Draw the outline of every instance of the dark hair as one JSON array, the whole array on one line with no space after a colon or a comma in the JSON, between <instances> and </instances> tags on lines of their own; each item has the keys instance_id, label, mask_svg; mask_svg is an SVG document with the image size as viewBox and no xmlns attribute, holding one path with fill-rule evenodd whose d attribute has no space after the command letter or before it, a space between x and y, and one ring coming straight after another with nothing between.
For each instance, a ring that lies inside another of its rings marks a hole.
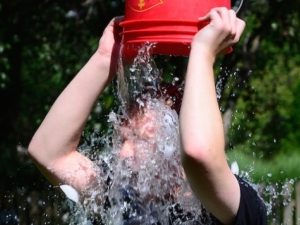
<instances>
[{"instance_id":1,"label":"dark hair","mask_svg":"<svg viewBox=\"0 0 300 225\"><path fill-rule=\"evenodd\" d=\"M181 106L184 88L183 83L178 84L174 84L164 82L160 84L160 88L161 94L167 105L168 105L177 112L178 116L179 115Z\"/></svg>"},{"instance_id":2,"label":"dark hair","mask_svg":"<svg viewBox=\"0 0 300 225\"><path fill-rule=\"evenodd\" d=\"M176 111L179 116L183 93L184 88L183 83L178 83L172 84L174 83L161 82L157 88L151 87L145 88L143 92L137 95L133 98L126 102L124 106L125 111L123 113L127 115L123 119L122 123L128 123L128 119L135 117L142 117L144 114L144 110L148 99L162 99L165 103L167 105L172 109Z\"/></svg>"}]
</instances>

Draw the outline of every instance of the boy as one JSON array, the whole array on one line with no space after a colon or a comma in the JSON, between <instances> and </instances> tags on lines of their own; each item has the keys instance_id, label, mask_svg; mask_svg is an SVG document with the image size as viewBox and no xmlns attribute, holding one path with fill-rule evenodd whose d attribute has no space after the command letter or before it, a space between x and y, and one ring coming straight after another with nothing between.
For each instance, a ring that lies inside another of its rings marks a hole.
<instances>
[{"instance_id":1,"label":"boy","mask_svg":"<svg viewBox=\"0 0 300 225\"><path fill-rule=\"evenodd\" d=\"M231 172L227 164L224 148L224 132L220 112L218 108L214 82L213 67L214 60L217 56L226 52L228 48L237 42L246 24L235 16L234 11L223 8L215 8L199 20L209 22L209 24L198 32L192 41L191 50L185 84L185 88L180 116L180 134L182 149L182 161L188 181L198 199L216 219L217 224L231 225L235 224L250 225L266 225L266 211L263 203L252 188L243 180L234 176ZM88 190L99 189L97 178L99 172L91 161L76 150L86 121L95 103L105 88L109 84L116 72L120 42L120 30L119 22L123 19L119 17L112 20L105 30L100 40L98 49L88 62L58 98L35 134L29 146L29 153L37 166L50 182L55 185L66 184L78 190L82 203L88 194ZM145 131L146 139L150 137L155 131L149 124L154 123L150 116L148 121L143 118L135 129ZM122 146L120 157L126 157L134 155L139 151L134 142ZM99 199L99 204L104 204L103 199Z\"/></svg>"}]
</instances>

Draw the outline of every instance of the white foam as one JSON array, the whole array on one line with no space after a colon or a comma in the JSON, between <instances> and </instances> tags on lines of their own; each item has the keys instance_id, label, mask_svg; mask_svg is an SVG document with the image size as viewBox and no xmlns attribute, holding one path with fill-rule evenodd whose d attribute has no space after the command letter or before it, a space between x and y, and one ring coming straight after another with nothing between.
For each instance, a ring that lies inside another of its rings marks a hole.
<instances>
[{"instance_id":1,"label":"white foam","mask_svg":"<svg viewBox=\"0 0 300 225\"><path fill-rule=\"evenodd\" d=\"M235 161L233 162L232 162L231 166L231 170L233 174L238 175L239 175L239 167L237 162Z\"/></svg>"},{"instance_id":2,"label":"white foam","mask_svg":"<svg viewBox=\"0 0 300 225\"><path fill-rule=\"evenodd\" d=\"M68 185L60 185L61 190L64 192L67 197L68 198L76 203L80 202L79 201L79 195L77 191L72 187Z\"/></svg>"}]
</instances>

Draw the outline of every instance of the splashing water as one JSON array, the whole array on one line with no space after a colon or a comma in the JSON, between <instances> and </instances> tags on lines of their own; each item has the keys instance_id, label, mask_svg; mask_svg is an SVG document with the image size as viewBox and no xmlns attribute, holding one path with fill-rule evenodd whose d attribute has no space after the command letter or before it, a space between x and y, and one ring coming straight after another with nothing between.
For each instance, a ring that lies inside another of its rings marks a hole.
<instances>
[{"instance_id":1,"label":"splashing water","mask_svg":"<svg viewBox=\"0 0 300 225\"><path fill-rule=\"evenodd\" d=\"M105 224L123 225L138 224L159 224L163 225L172 224L192 224L198 220L197 224L201 224L201 218L206 217L205 224L210 224L207 213L203 211L199 202L194 196L185 178L181 164L179 136L178 114L167 105L160 86L161 81L161 73L149 53L152 46L147 44L141 47L137 56L131 65L124 66L120 63L118 75L118 96L121 102L118 112L110 112L109 121L113 127L112 141L107 146L107 151L100 156L96 163L99 172L98 183L100 188L92 191L83 204L86 210L82 207L78 207L76 215L86 218L88 210L100 215L101 221ZM79 219L74 219L71 224L91 224L91 220ZM80 151L89 157L88 147L86 144Z\"/></svg>"},{"instance_id":2,"label":"splashing water","mask_svg":"<svg viewBox=\"0 0 300 225\"><path fill-rule=\"evenodd\" d=\"M96 224L121 225L163 225L214 224L208 214L202 207L200 203L195 197L185 179L180 160L179 127L178 114L169 107L164 98L164 91L161 86L162 78L161 71L157 68L153 59L150 55L152 45L148 44L141 47L137 56L130 65L124 65L120 63L117 82L118 86L117 94L121 103L118 111L109 113L109 121L114 129L110 137L101 137L101 142L106 144L106 148L101 155L95 156L91 150L98 141L92 134L90 144L85 144L80 147L80 151L94 161L99 174L97 182L99 187L98 189L87 187L88 196L82 205L69 202L73 214L69 224L93 225L98 220ZM269 216L279 221L278 217L273 216L272 210L277 203L278 199L284 196L286 200L283 204L289 204L292 191L285 191L285 185L274 186L270 185L260 186L249 183L253 188L264 195ZM238 165L234 162L232 171L251 181L250 174L254 168L249 168L245 171L239 171ZM222 84L222 80L216 85L219 99L221 94L218 87L221 91Z\"/></svg>"},{"instance_id":3,"label":"splashing water","mask_svg":"<svg viewBox=\"0 0 300 225\"><path fill-rule=\"evenodd\" d=\"M117 94L121 102L120 107L117 111L109 113L109 120L113 128L113 134L101 137L101 143L105 148L99 156L92 152L100 138L92 133L90 142L80 146L79 151L95 162L95 168L99 173L97 182L99 188L87 187L88 196L82 204L76 204L68 200L72 213L69 224L91 225L96 224L128 225L132 224L159 225L178 224L182 225L195 224L213 224L207 212L203 210L201 204L194 196L185 178L180 161L178 114L168 106L163 96L161 72L156 66L154 61L149 52L153 46L148 44L140 48L138 55L129 66L120 63L117 82L118 86ZM278 183L270 185L259 185L249 184L263 196L267 207L268 214L273 222L280 221L277 210L279 199L284 198L283 206L287 207L291 202L293 190L290 186L294 183L286 180L285 184ZM245 170L239 170L237 163L233 163L232 171L251 182L251 175L255 167L251 166ZM63 187L67 195L76 202L78 198L72 187ZM219 99L221 96L222 80L216 84Z\"/></svg>"}]
</instances>

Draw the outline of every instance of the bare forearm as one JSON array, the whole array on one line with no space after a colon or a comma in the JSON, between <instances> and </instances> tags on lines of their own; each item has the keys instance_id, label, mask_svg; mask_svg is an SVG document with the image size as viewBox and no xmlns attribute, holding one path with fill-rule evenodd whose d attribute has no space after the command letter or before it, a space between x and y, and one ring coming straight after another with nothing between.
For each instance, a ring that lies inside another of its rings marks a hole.
<instances>
[{"instance_id":1,"label":"bare forearm","mask_svg":"<svg viewBox=\"0 0 300 225\"><path fill-rule=\"evenodd\" d=\"M57 185L66 184L70 185L80 193L82 199L89 194L86 192L91 189L98 189L104 187L98 181L98 176L101 176L101 172L90 159L79 153L76 148L78 144L87 119L95 103L103 91L107 86L115 74L117 61L119 54L119 48L121 39L119 34L122 30L119 24L122 20L122 17L117 17L112 19L104 31L97 50L87 63L64 90L57 99L50 110L39 128L36 132L29 145L28 152L36 165L40 170L52 184Z\"/></svg>"},{"instance_id":2,"label":"bare forearm","mask_svg":"<svg viewBox=\"0 0 300 225\"><path fill-rule=\"evenodd\" d=\"M81 133L88 117L96 101L109 82L110 81L109 72L109 67L110 63L108 59L96 52L67 87L61 94L53 105L34 137L29 148L31 155L38 158L38 161L43 164L43 158L46 162L50 162L64 155L68 154L69 151L75 150L80 138Z\"/></svg>"},{"instance_id":3,"label":"bare forearm","mask_svg":"<svg viewBox=\"0 0 300 225\"><path fill-rule=\"evenodd\" d=\"M216 95L213 68L214 58L208 54L199 46L192 47L186 79L185 88L182 106L180 114L180 129L183 154L183 164L187 178L195 194L204 206L216 217L225 224L231 224L237 210L238 202L238 186L234 177L230 171L226 161L223 126ZM228 196L235 196L232 201Z\"/></svg>"},{"instance_id":4,"label":"bare forearm","mask_svg":"<svg viewBox=\"0 0 300 225\"><path fill-rule=\"evenodd\" d=\"M230 46L237 42L244 28L245 23L237 18L234 11L223 8L214 8L205 16L198 19L201 21L209 21L209 24L199 31L194 38L191 51L181 112L180 119L180 130L183 153L183 165L190 184L195 194L201 202L222 224L231 225L235 220L237 214L240 197L239 183L228 167L225 152L224 135L223 126L216 95L213 68L214 59L218 55L225 53Z\"/></svg>"},{"instance_id":5,"label":"bare forearm","mask_svg":"<svg viewBox=\"0 0 300 225\"><path fill-rule=\"evenodd\" d=\"M222 122L216 95L213 69L214 57L207 54L198 46L193 46L190 57L185 84L185 89L181 111L180 122L181 135L183 146L186 146L185 150L190 151L189 154L197 155L200 150L205 149L214 151L215 150L224 149L224 136ZM200 145L201 149L189 145L196 145L197 143Z\"/></svg>"}]
</instances>

